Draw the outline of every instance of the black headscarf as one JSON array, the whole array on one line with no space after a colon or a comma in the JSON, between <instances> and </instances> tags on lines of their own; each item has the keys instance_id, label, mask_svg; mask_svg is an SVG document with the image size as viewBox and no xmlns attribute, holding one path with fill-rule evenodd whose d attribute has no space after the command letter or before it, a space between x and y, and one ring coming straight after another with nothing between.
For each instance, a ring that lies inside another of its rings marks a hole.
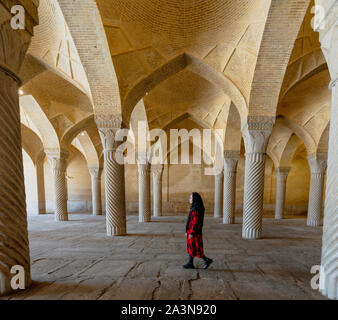
<instances>
[{"instance_id":1,"label":"black headscarf","mask_svg":"<svg viewBox=\"0 0 338 320\"><path fill-rule=\"evenodd\" d=\"M202 198L199 193L194 192L193 194L192 192L192 203L190 209L189 215L187 220L186 229L187 232L188 228L190 222L191 214L195 209L198 212L200 220L200 230L202 230L204 221L204 217L205 209Z\"/></svg>"}]
</instances>

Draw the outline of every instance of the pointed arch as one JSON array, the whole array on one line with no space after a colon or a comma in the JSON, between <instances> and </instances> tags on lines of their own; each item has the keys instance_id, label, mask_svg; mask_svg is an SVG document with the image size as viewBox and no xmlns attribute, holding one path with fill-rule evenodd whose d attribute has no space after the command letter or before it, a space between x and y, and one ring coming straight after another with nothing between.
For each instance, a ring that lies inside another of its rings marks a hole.
<instances>
[{"instance_id":1,"label":"pointed arch","mask_svg":"<svg viewBox=\"0 0 338 320\"><path fill-rule=\"evenodd\" d=\"M21 123L22 148L23 148L30 157L35 165L37 161L40 156L41 152L43 152L44 148L42 141L36 133L25 125Z\"/></svg>"},{"instance_id":2,"label":"pointed arch","mask_svg":"<svg viewBox=\"0 0 338 320\"><path fill-rule=\"evenodd\" d=\"M281 89L285 74L295 42L311 0L290 0L288 1L271 1L271 3L261 42L250 93L249 106L248 112L250 116L270 116L275 117Z\"/></svg>"},{"instance_id":3,"label":"pointed arch","mask_svg":"<svg viewBox=\"0 0 338 320\"><path fill-rule=\"evenodd\" d=\"M238 111L243 122L247 113L247 104L243 95L233 82L224 75L210 66L200 59L188 53L183 53L166 62L149 74L141 78L126 94L122 102L123 110L123 119L125 123L129 123L132 110L138 102L146 93L150 91L158 85L181 71L186 69L198 75L213 84L230 97Z\"/></svg>"},{"instance_id":4,"label":"pointed arch","mask_svg":"<svg viewBox=\"0 0 338 320\"><path fill-rule=\"evenodd\" d=\"M29 117L36 127L39 132L41 136L43 145L45 150L60 150L60 145L58 137L54 127L52 125L47 116L43 110L32 95L28 95L26 96L21 96L19 102L20 100L20 106Z\"/></svg>"}]
</instances>

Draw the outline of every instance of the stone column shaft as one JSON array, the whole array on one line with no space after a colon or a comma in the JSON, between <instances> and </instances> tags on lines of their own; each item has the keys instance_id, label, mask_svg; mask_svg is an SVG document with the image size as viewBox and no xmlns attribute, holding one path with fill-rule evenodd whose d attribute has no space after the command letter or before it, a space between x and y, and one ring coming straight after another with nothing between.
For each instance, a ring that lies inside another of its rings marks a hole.
<instances>
[{"instance_id":1,"label":"stone column shaft","mask_svg":"<svg viewBox=\"0 0 338 320\"><path fill-rule=\"evenodd\" d=\"M223 170L221 173L215 174L215 178L214 195L214 217L217 218L221 218L222 216L223 196Z\"/></svg>"},{"instance_id":2,"label":"stone column shaft","mask_svg":"<svg viewBox=\"0 0 338 320\"><path fill-rule=\"evenodd\" d=\"M240 155L239 152L233 152L230 154L229 152L225 152L224 159L224 176L223 199L223 224L235 224L236 200L236 180L238 160Z\"/></svg>"},{"instance_id":3,"label":"stone column shaft","mask_svg":"<svg viewBox=\"0 0 338 320\"><path fill-rule=\"evenodd\" d=\"M94 216L97 216L102 215L102 209L101 188L101 176L102 170L99 168L89 168L89 171L91 176L92 196L92 212Z\"/></svg>"},{"instance_id":4,"label":"stone column shaft","mask_svg":"<svg viewBox=\"0 0 338 320\"><path fill-rule=\"evenodd\" d=\"M25 273L25 288L31 284L29 246L28 237L24 179L22 153L21 136L20 117L18 93L19 86L15 78L8 75L0 68L0 171L0 296L10 293L12 289L10 284L12 279L11 268L17 265L23 266Z\"/></svg>"},{"instance_id":5,"label":"stone column shaft","mask_svg":"<svg viewBox=\"0 0 338 320\"><path fill-rule=\"evenodd\" d=\"M48 156L52 168L53 184L54 199L55 219L57 221L68 221L68 214L67 205L68 197L66 175L66 163L67 153L62 152L58 155L53 155L49 153Z\"/></svg>"},{"instance_id":6,"label":"stone column shaft","mask_svg":"<svg viewBox=\"0 0 338 320\"><path fill-rule=\"evenodd\" d=\"M321 155L317 154L309 157L308 161L310 166L311 174L311 178L309 196L308 210L307 225L315 227L320 226L321 220L321 215L323 198L324 184L324 180L325 172L327 164L327 154Z\"/></svg>"},{"instance_id":7,"label":"stone column shaft","mask_svg":"<svg viewBox=\"0 0 338 320\"><path fill-rule=\"evenodd\" d=\"M157 165L152 167L153 179L153 191L154 205L153 209L154 215L155 217L162 216L162 183L163 169L163 165Z\"/></svg>"},{"instance_id":8,"label":"stone column shaft","mask_svg":"<svg viewBox=\"0 0 338 320\"><path fill-rule=\"evenodd\" d=\"M286 167L280 167L276 169L277 185L276 199L275 218L277 220L283 219L284 215L285 204L286 184L287 178L290 171L290 168Z\"/></svg>"},{"instance_id":9,"label":"stone column shaft","mask_svg":"<svg viewBox=\"0 0 338 320\"><path fill-rule=\"evenodd\" d=\"M248 119L248 123L243 129L243 134L246 150L245 178L244 187L243 225L242 236L245 239L260 239L262 236L262 223L263 211L264 189L265 163L267 145L272 129L274 121L274 118L268 117L251 117L254 119Z\"/></svg>"},{"instance_id":10,"label":"stone column shaft","mask_svg":"<svg viewBox=\"0 0 338 320\"><path fill-rule=\"evenodd\" d=\"M332 91L332 104L330 128L327 175L325 201L323 235L322 254L321 265L324 271L321 292L332 299L338 299L338 242L337 238L338 222L338 207L337 203L338 185L338 105L338 78L331 83ZM336 36L336 40L337 52L338 50L338 27L337 25Z\"/></svg>"},{"instance_id":11,"label":"stone column shaft","mask_svg":"<svg viewBox=\"0 0 338 320\"><path fill-rule=\"evenodd\" d=\"M45 155L43 152L43 157L39 158L37 161L36 166L37 184L37 188L38 208L38 214L45 214L46 212L45 188L44 173L44 159Z\"/></svg>"},{"instance_id":12,"label":"stone column shaft","mask_svg":"<svg viewBox=\"0 0 338 320\"><path fill-rule=\"evenodd\" d=\"M0 296L10 294L14 289L11 285L11 281L14 275L10 271L17 272L13 267L20 266L24 269L24 289L28 288L31 284L30 260L27 222L26 201L23 165L19 99L18 92L22 83L19 78L20 70L22 65L33 34L33 28L38 22L38 15L36 3L29 3L29 15L25 14L25 30L17 30L11 26L12 18L11 9L14 4L19 4L12 1L1 1L0 10L1 23L0 34L1 43L0 66Z\"/></svg>"},{"instance_id":13,"label":"stone column shaft","mask_svg":"<svg viewBox=\"0 0 338 320\"><path fill-rule=\"evenodd\" d=\"M150 195L150 165L149 163L143 164L138 163L138 176L139 198L139 222L143 223L152 221L151 220L151 216Z\"/></svg>"},{"instance_id":14,"label":"stone column shaft","mask_svg":"<svg viewBox=\"0 0 338 320\"><path fill-rule=\"evenodd\" d=\"M123 154L123 149L121 149L121 143L115 142L115 135L121 125L121 118L117 116L112 116L111 118L107 118L105 114L101 116L96 116L96 121L104 149L104 165L105 183L106 205L106 230L108 236L122 236L126 235L126 215L125 192L125 170Z\"/></svg>"},{"instance_id":15,"label":"stone column shaft","mask_svg":"<svg viewBox=\"0 0 338 320\"><path fill-rule=\"evenodd\" d=\"M337 203L338 185L338 64L337 60L338 52L338 1L322 1L321 4L325 11L325 17L317 17L323 20L321 26L318 30L322 49L326 59L331 78L329 87L332 91L332 100L330 124L327 174L325 200L323 233L322 252L321 264L323 272L320 278L320 291L331 299L338 299L338 240L337 236L338 224L338 207Z\"/></svg>"}]
</instances>

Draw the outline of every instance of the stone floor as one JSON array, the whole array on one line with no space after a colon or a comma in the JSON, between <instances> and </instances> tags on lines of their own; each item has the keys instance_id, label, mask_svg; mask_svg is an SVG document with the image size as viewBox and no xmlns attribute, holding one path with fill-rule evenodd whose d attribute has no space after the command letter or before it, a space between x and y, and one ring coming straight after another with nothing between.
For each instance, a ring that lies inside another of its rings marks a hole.
<instances>
[{"instance_id":1,"label":"stone floor","mask_svg":"<svg viewBox=\"0 0 338 320\"><path fill-rule=\"evenodd\" d=\"M225 226L212 217L206 217L204 231L204 243L206 254L214 259L214 264L206 271L202 269L202 261L196 261L197 270L184 270L180 267L187 259L184 234L185 230L185 217L167 217L153 218L153 223L139 225L137 216L128 216L128 236L124 237L109 238L105 236L105 218L81 214L71 215L69 223L56 223L50 215L29 218L29 229L32 265L32 277L34 283L31 289L3 299L189 299L325 299L322 295L310 288L310 281L312 277L310 273L311 266L320 264L321 238L322 228L309 228L305 226L305 219L291 219L277 222L272 219L264 219L264 239L256 241L246 241L241 238L241 224Z\"/></svg>"}]
</instances>

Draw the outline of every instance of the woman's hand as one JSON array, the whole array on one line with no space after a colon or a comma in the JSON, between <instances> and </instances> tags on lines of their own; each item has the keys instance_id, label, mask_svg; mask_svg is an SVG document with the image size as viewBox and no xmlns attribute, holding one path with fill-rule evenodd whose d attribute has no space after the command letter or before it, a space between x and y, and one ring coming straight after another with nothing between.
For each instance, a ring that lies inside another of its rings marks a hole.
<instances>
[{"instance_id":1,"label":"woman's hand","mask_svg":"<svg viewBox=\"0 0 338 320\"><path fill-rule=\"evenodd\" d=\"M193 235L191 234L190 233L188 238L190 239L193 239Z\"/></svg>"}]
</instances>

